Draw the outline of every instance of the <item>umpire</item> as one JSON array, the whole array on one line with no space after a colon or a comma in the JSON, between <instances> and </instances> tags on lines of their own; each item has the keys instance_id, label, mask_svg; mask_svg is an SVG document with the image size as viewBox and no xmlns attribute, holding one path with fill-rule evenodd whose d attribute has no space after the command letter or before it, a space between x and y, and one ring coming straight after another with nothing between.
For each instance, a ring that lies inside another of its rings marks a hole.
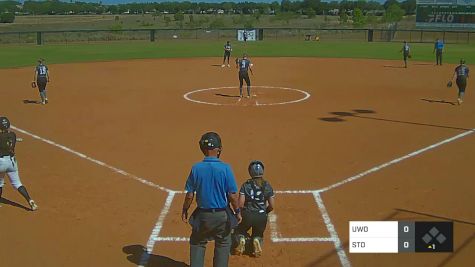
<instances>
[{"instance_id":1,"label":"umpire","mask_svg":"<svg viewBox=\"0 0 475 267\"><path fill-rule=\"evenodd\" d=\"M213 267L224 267L228 266L229 254L231 247L231 229L237 226L238 222L242 221L238 201L237 187L231 167L219 159L222 151L221 138L217 133L211 132L207 132L200 138L199 145L201 150L205 156L204 160L193 165L185 186L186 195L184 200L182 212L182 221L188 222L188 211L196 192L196 197L197 207L190 217L189 222L192 227L192 232L190 238L190 267L200 267L204 266L204 260L207 242L214 239L215 243L213 263ZM229 208L229 201L233 208L234 212Z\"/></svg>"},{"instance_id":2,"label":"umpire","mask_svg":"<svg viewBox=\"0 0 475 267\"><path fill-rule=\"evenodd\" d=\"M436 65L442 65L442 56L444 48L444 44L443 40L441 40L437 38L434 44L434 49L433 54L435 51L436 55Z\"/></svg>"}]
</instances>

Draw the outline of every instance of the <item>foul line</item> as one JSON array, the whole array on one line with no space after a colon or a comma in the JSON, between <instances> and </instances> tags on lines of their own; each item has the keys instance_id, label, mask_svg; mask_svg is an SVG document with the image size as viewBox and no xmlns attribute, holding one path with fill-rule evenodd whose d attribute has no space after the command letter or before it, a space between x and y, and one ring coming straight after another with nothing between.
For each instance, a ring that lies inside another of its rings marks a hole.
<instances>
[{"instance_id":1,"label":"foul line","mask_svg":"<svg viewBox=\"0 0 475 267\"><path fill-rule=\"evenodd\" d=\"M144 251L141 257L139 267L142 267L147 265L151 254L155 245L156 241L163 226L164 221L166 216L168 213L174 198L175 194L174 192L169 192L165 202L164 206L154 227L149 237L146 248L146 251Z\"/></svg>"},{"instance_id":2,"label":"foul line","mask_svg":"<svg viewBox=\"0 0 475 267\"><path fill-rule=\"evenodd\" d=\"M115 167L91 157L67 147L54 142L48 139L43 138L39 136L22 129L13 126L10 127L15 130L31 137L56 147L62 150L73 154L79 157L111 170L116 173L120 174L133 179L141 183L158 189L170 193L174 192L174 191L164 187L142 178Z\"/></svg>"},{"instance_id":3,"label":"foul line","mask_svg":"<svg viewBox=\"0 0 475 267\"><path fill-rule=\"evenodd\" d=\"M356 175L350 177L334 184L318 190L316 191L320 192L324 192L341 186L347 183L354 181L363 177L369 174L373 173L409 158L410 158L428 151L443 145L449 143L466 136L471 134L475 132L475 128L471 130L467 131L452 137L418 150L410 153L403 156L382 164L360 173Z\"/></svg>"},{"instance_id":4,"label":"foul line","mask_svg":"<svg viewBox=\"0 0 475 267\"><path fill-rule=\"evenodd\" d=\"M327 229L333 241L342 266L345 267L350 267L351 265L347 256L343 248L337 232L333 224L332 223L329 215L326 208L320 195L320 193L316 192L313 195L320 211Z\"/></svg>"}]
</instances>

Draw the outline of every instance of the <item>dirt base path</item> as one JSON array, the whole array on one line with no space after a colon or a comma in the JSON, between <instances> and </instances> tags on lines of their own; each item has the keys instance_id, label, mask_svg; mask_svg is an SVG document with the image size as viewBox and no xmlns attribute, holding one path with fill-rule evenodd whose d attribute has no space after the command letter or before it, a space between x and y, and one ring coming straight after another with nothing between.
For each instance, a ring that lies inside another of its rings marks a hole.
<instances>
[{"instance_id":1,"label":"dirt base path","mask_svg":"<svg viewBox=\"0 0 475 267\"><path fill-rule=\"evenodd\" d=\"M247 178L247 163L256 158L266 163L266 177L276 190L285 191L277 194L277 208L267 229L263 257L259 259L231 256L231 266L337 266L348 263L355 266L468 266L474 262L475 236L474 186L475 134L468 132L475 127L475 98L472 81L468 85L465 104L456 106L456 89L444 87L455 66L447 65L441 67L420 63L401 68L401 62L368 60L276 58L253 58L254 69L252 98L239 100L237 73L234 68L220 68L220 58L196 58L57 65L50 66L52 82L49 86L50 103L44 106L30 102L38 100L38 92L28 87L34 69L0 70L1 83L0 96L1 114L8 116L25 141L16 145L22 180L41 209L34 213L25 211L26 204L10 185L5 186L0 211L0 257L4 266L132 266L140 264L143 246L153 245L153 253L148 260L148 266L184 266L188 261L188 244L182 239L189 236L190 228L179 219L183 194L159 189L182 190L191 165L202 158L197 143L202 133L211 130L221 133L224 147L223 160L232 164L239 185ZM348 221L353 220L446 220L441 218L455 220L455 252L451 254L348 254ZM466 135L340 186L318 194L314 192L379 165L464 133ZM158 239L150 239L152 229L159 230ZM207 252L208 267L212 258L212 243ZM322 204L331 222L322 217ZM20 130L36 135L36 139ZM335 247L345 248L337 253Z\"/></svg>"}]
</instances>

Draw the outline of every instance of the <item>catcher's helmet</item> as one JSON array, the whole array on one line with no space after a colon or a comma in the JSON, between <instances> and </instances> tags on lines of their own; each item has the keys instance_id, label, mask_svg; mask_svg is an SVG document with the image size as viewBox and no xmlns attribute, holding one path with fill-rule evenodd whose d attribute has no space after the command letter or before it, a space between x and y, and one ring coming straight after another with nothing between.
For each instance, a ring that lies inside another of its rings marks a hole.
<instances>
[{"instance_id":1,"label":"catcher's helmet","mask_svg":"<svg viewBox=\"0 0 475 267\"><path fill-rule=\"evenodd\" d=\"M200 148L203 150L212 150L216 148L220 148L222 147L221 140L220 136L217 133L213 132L208 132L203 135L202 136L199 142Z\"/></svg>"},{"instance_id":2,"label":"catcher's helmet","mask_svg":"<svg viewBox=\"0 0 475 267\"><path fill-rule=\"evenodd\" d=\"M264 174L264 166L262 162L261 161L253 160L255 161L251 161L248 168L249 173L252 178L258 178L263 176Z\"/></svg>"},{"instance_id":3,"label":"catcher's helmet","mask_svg":"<svg viewBox=\"0 0 475 267\"><path fill-rule=\"evenodd\" d=\"M0 130L8 130L10 127L10 122L7 117L0 117Z\"/></svg>"}]
</instances>

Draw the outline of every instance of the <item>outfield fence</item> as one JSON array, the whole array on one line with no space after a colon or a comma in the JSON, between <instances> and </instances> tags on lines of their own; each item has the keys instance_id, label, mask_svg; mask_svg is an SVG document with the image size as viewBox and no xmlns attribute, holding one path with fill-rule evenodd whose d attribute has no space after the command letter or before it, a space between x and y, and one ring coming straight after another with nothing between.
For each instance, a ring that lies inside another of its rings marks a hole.
<instances>
[{"instance_id":1,"label":"outfield fence","mask_svg":"<svg viewBox=\"0 0 475 267\"><path fill-rule=\"evenodd\" d=\"M116 30L86 30L52 31L8 32L0 32L0 44L33 44L38 45L60 43L58 44L77 43L102 42L125 41L135 41L154 42L162 40L181 39L190 40L194 39L199 40L235 40L237 37L237 29L233 28L221 29L208 29L199 28L195 29L138 29ZM329 29L311 28L261 28L255 29L259 40L311 40L350 41L391 42L401 42L405 40L412 43L417 43L432 42L437 38L442 39L447 43L454 43L469 44L475 42L475 31L453 31L431 30L353 29L342 28L338 29L333 28Z\"/></svg>"}]
</instances>

